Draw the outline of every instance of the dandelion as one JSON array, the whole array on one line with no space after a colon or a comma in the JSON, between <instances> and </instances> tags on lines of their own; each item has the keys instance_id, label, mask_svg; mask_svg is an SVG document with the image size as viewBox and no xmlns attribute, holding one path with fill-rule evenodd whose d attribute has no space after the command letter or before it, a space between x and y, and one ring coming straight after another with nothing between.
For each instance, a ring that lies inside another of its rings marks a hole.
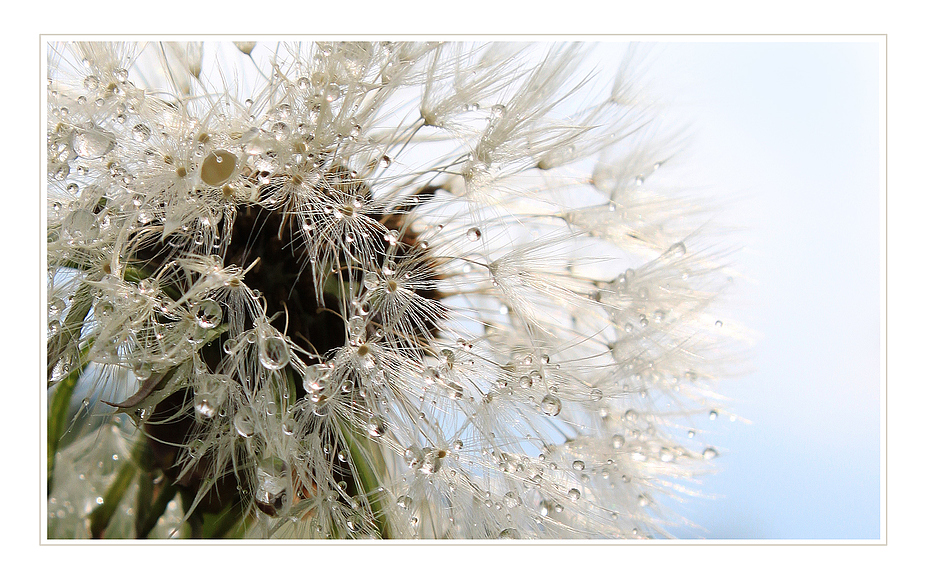
<instances>
[{"instance_id":1,"label":"dandelion","mask_svg":"<svg viewBox=\"0 0 925 580\"><path fill-rule=\"evenodd\" d=\"M632 48L604 91L583 65L590 46L438 43L124 43L62 42L49 47L47 159L48 359L48 532L50 537L436 538L642 538L668 535L658 499L681 491L718 452L687 432L716 405L710 392L722 330L709 309L727 279L714 254L694 248L703 219L690 202L659 192L649 179L672 158L654 131L657 114L636 83Z\"/></svg>"}]
</instances>

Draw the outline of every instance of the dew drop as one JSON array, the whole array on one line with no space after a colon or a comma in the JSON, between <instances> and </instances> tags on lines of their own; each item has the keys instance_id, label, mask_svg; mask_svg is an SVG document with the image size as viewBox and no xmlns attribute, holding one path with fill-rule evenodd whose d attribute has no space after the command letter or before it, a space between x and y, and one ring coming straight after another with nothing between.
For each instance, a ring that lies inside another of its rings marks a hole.
<instances>
[{"instance_id":1,"label":"dew drop","mask_svg":"<svg viewBox=\"0 0 925 580\"><path fill-rule=\"evenodd\" d=\"M94 91L98 88L100 83L99 78L94 75L90 75L84 78L83 83L84 88L90 91Z\"/></svg>"},{"instance_id":2,"label":"dew drop","mask_svg":"<svg viewBox=\"0 0 925 580\"><path fill-rule=\"evenodd\" d=\"M92 212L83 209L79 209L70 213L62 223L62 227L66 235L74 239L91 240L95 239L99 232L99 228L96 217Z\"/></svg>"},{"instance_id":3,"label":"dew drop","mask_svg":"<svg viewBox=\"0 0 925 580\"><path fill-rule=\"evenodd\" d=\"M58 297L50 299L48 306L48 318L56 318L62 315L66 308L66 304L64 300Z\"/></svg>"},{"instance_id":4,"label":"dew drop","mask_svg":"<svg viewBox=\"0 0 925 580\"><path fill-rule=\"evenodd\" d=\"M466 235L469 240L473 242L478 241L481 237L481 232L479 228L473 227L468 230Z\"/></svg>"},{"instance_id":5,"label":"dew drop","mask_svg":"<svg viewBox=\"0 0 925 580\"><path fill-rule=\"evenodd\" d=\"M541 410L547 415L551 416L555 416L560 413L562 405L559 398L548 393L541 401L540 406Z\"/></svg>"},{"instance_id":6,"label":"dew drop","mask_svg":"<svg viewBox=\"0 0 925 580\"><path fill-rule=\"evenodd\" d=\"M714 421L718 416L718 411L712 409L709 413L709 420Z\"/></svg>"},{"instance_id":7,"label":"dew drop","mask_svg":"<svg viewBox=\"0 0 925 580\"><path fill-rule=\"evenodd\" d=\"M222 308L218 303L210 299L198 303L194 309L194 314L197 322L200 327L206 329L216 328L222 319Z\"/></svg>"},{"instance_id":8,"label":"dew drop","mask_svg":"<svg viewBox=\"0 0 925 580\"><path fill-rule=\"evenodd\" d=\"M223 150L212 151L203 161L200 172L200 175L203 182L211 186L221 186L230 179L235 169L237 160L236 156L231 152Z\"/></svg>"},{"instance_id":9,"label":"dew drop","mask_svg":"<svg viewBox=\"0 0 925 580\"><path fill-rule=\"evenodd\" d=\"M716 450L712 447L708 447L703 451L702 455L704 459L709 460L714 459L718 454Z\"/></svg>"},{"instance_id":10,"label":"dew drop","mask_svg":"<svg viewBox=\"0 0 925 580\"><path fill-rule=\"evenodd\" d=\"M291 478L288 464L283 460L277 457L270 457L262 460L258 463L256 474L257 485L255 491L255 501L258 508L266 514L274 517L279 515L288 501L289 492L291 485Z\"/></svg>"},{"instance_id":11,"label":"dew drop","mask_svg":"<svg viewBox=\"0 0 925 580\"><path fill-rule=\"evenodd\" d=\"M283 421L282 426L282 430L284 434L289 435L293 435L297 428L297 423L295 419L290 417Z\"/></svg>"},{"instance_id":12,"label":"dew drop","mask_svg":"<svg viewBox=\"0 0 925 580\"><path fill-rule=\"evenodd\" d=\"M516 540L521 539L521 534L517 529L513 528L506 528L500 532L498 538L500 540Z\"/></svg>"},{"instance_id":13,"label":"dew drop","mask_svg":"<svg viewBox=\"0 0 925 580\"><path fill-rule=\"evenodd\" d=\"M590 397L591 401L595 401L593 402L599 401L603 398L603 394L601 390L595 388L590 391Z\"/></svg>"},{"instance_id":14,"label":"dew drop","mask_svg":"<svg viewBox=\"0 0 925 580\"><path fill-rule=\"evenodd\" d=\"M569 490L567 494L570 500L574 501L578 501L580 499L581 495L580 491L577 488L573 488Z\"/></svg>"},{"instance_id":15,"label":"dew drop","mask_svg":"<svg viewBox=\"0 0 925 580\"><path fill-rule=\"evenodd\" d=\"M71 147L78 156L88 159L97 159L103 157L113 149L116 143L114 137L109 133L97 128L91 128L87 129L76 129L72 135L71 140Z\"/></svg>"},{"instance_id":16,"label":"dew drop","mask_svg":"<svg viewBox=\"0 0 925 580\"><path fill-rule=\"evenodd\" d=\"M455 382L451 382L447 385L450 391L450 399L457 400L462 398L464 390L462 386Z\"/></svg>"},{"instance_id":17,"label":"dew drop","mask_svg":"<svg viewBox=\"0 0 925 580\"><path fill-rule=\"evenodd\" d=\"M625 444L625 437L621 435L614 435L611 440L613 448L618 449L622 448Z\"/></svg>"},{"instance_id":18,"label":"dew drop","mask_svg":"<svg viewBox=\"0 0 925 580\"><path fill-rule=\"evenodd\" d=\"M370 419L367 425L367 432L370 437L377 438L382 436L386 432L387 428L383 418L377 415L373 415Z\"/></svg>"},{"instance_id":19,"label":"dew drop","mask_svg":"<svg viewBox=\"0 0 925 580\"><path fill-rule=\"evenodd\" d=\"M572 468L577 471L583 471L585 468L585 464L583 461L579 460L575 460L572 465Z\"/></svg>"},{"instance_id":20,"label":"dew drop","mask_svg":"<svg viewBox=\"0 0 925 580\"><path fill-rule=\"evenodd\" d=\"M262 365L269 370L277 370L286 366L290 360L290 354L289 349L285 341L280 337L275 335L271 335L266 337L262 337L258 342L258 357Z\"/></svg>"},{"instance_id":21,"label":"dew drop","mask_svg":"<svg viewBox=\"0 0 925 580\"><path fill-rule=\"evenodd\" d=\"M233 422L234 427L236 431L241 437L248 438L254 435L255 431L254 423L249 408L244 407L240 409L235 415Z\"/></svg>"},{"instance_id":22,"label":"dew drop","mask_svg":"<svg viewBox=\"0 0 925 580\"><path fill-rule=\"evenodd\" d=\"M669 247L667 254L671 257L683 257L686 253L686 245L682 242L676 242Z\"/></svg>"},{"instance_id":23,"label":"dew drop","mask_svg":"<svg viewBox=\"0 0 925 580\"><path fill-rule=\"evenodd\" d=\"M330 103L338 99L341 95L341 91L337 84L333 83L329 83L326 88L324 95L325 100Z\"/></svg>"},{"instance_id":24,"label":"dew drop","mask_svg":"<svg viewBox=\"0 0 925 580\"><path fill-rule=\"evenodd\" d=\"M151 129L147 125L139 123L134 126L132 130L132 136L135 141L140 142L144 142L148 140L151 135Z\"/></svg>"}]
</instances>

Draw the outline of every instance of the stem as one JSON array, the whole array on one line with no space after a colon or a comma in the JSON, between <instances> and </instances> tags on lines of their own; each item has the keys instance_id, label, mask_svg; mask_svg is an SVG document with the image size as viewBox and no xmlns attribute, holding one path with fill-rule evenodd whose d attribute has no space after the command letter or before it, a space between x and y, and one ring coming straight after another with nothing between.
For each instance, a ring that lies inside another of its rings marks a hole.
<instances>
[{"instance_id":1,"label":"stem","mask_svg":"<svg viewBox=\"0 0 925 580\"><path fill-rule=\"evenodd\" d=\"M157 524L158 520L165 511L168 505L176 494L178 488L167 481L165 481L150 507L146 512L144 519L136 519L136 535L138 539L145 539Z\"/></svg>"},{"instance_id":2,"label":"stem","mask_svg":"<svg viewBox=\"0 0 925 580\"><path fill-rule=\"evenodd\" d=\"M80 364L58 383L52 398L47 419L47 493L51 495L56 453L61 439L64 435L70 401L76 384L89 362L86 357L92 342L81 351L79 360L84 361Z\"/></svg>"},{"instance_id":3,"label":"stem","mask_svg":"<svg viewBox=\"0 0 925 580\"><path fill-rule=\"evenodd\" d=\"M356 467L357 483L361 492L367 499L376 521L381 539L390 539L395 537L376 492L380 486L376 473L385 473L386 467L384 458L378 445L365 437L359 436L349 427L340 431L346 442L352 458L352 464Z\"/></svg>"},{"instance_id":4,"label":"stem","mask_svg":"<svg viewBox=\"0 0 925 580\"><path fill-rule=\"evenodd\" d=\"M137 467L131 459L125 462L120 469L115 480L106 492L103 498L103 503L92 511L89 517L90 521L90 530L92 538L101 539L115 512L137 472Z\"/></svg>"}]
</instances>

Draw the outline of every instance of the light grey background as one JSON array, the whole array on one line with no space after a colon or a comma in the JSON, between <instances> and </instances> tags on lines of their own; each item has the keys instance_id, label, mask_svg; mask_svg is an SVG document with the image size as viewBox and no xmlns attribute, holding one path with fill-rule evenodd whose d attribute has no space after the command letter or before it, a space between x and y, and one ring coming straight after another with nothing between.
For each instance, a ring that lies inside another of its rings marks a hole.
<instances>
[{"instance_id":1,"label":"light grey background","mask_svg":"<svg viewBox=\"0 0 925 580\"><path fill-rule=\"evenodd\" d=\"M743 247L733 258L743 275L727 311L755 334L750 373L720 384L720 392L732 398L731 409L751 423L716 421L711 439L721 451L718 474L705 478L702 489L719 497L687 500L678 510L704 528L686 527L673 530L678 536L717 539L872 539L881 538L881 342L880 43L875 36L868 42L733 42L671 43L655 47L650 73L674 105L674 113L693 122L694 138L684 160L692 183L701 186L706 197L725 200L722 221L743 228L729 236Z\"/></svg>"}]
</instances>

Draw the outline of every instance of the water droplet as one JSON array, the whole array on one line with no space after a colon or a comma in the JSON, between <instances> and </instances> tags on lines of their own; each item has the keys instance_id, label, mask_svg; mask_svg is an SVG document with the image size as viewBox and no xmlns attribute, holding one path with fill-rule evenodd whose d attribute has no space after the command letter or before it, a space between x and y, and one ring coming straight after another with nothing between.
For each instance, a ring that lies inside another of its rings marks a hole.
<instances>
[{"instance_id":1,"label":"water droplet","mask_svg":"<svg viewBox=\"0 0 925 580\"><path fill-rule=\"evenodd\" d=\"M99 78L94 75L90 75L84 78L83 83L84 88L90 91L94 91L98 88L100 83Z\"/></svg>"},{"instance_id":2,"label":"water droplet","mask_svg":"<svg viewBox=\"0 0 925 580\"><path fill-rule=\"evenodd\" d=\"M211 186L221 186L231 178L236 166L237 158L233 153L223 150L218 150L210 153L203 161L201 166L200 175L203 182Z\"/></svg>"},{"instance_id":3,"label":"water droplet","mask_svg":"<svg viewBox=\"0 0 925 580\"><path fill-rule=\"evenodd\" d=\"M460 399L463 395L464 390L462 386L454 382L449 382L448 386L450 393L450 398L454 400Z\"/></svg>"},{"instance_id":4,"label":"water droplet","mask_svg":"<svg viewBox=\"0 0 925 580\"><path fill-rule=\"evenodd\" d=\"M711 447L705 448L702 455L704 459L709 460L714 459L718 454L716 450Z\"/></svg>"},{"instance_id":5,"label":"water droplet","mask_svg":"<svg viewBox=\"0 0 925 580\"><path fill-rule=\"evenodd\" d=\"M668 250L667 253L669 257L683 257L686 253L686 245L682 242L678 242L671 245Z\"/></svg>"},{"instance_id":6,"label":"water droplet","mask_svg":"<svg viewBox=\"0 0 925 580\"><path fill-rule=\"evenodd\" d=\"M723 324L724 323L720 320L717 320L715 323L715 327L720 328L722 328Z\"/></svg>"},{"instance_id":7,"label":"water droplet","mask_svg":"<svg viewBox=\"0 0 925 580\"><path fill-rule=\"evenodd\" d=\"M578 501L580 499L581 495L580 491L577 488L573 488L569 490L567 494L570 500L574 501Z\"/></svg>"},{"instance_id":8,"label":"water droplet","mask_svg":"<svg viewBox=\"0 0 925 580\"><path fill-rule=\"evenodd\" d=\"M205 419L210 419L215 416L227 396L228 390L228 379L221 375L210 375L203 378L197 386L195 408L197 413Z\"/></svg>"},{"instance_id":9,"label":"water droplet","mask_svg":"<svg viewBox=\"0 0 925 580\"><path fill-rule=\"evenodd\" d=\"M288 346L283 338L276 335L272 335L264 337L262 335L258 341L258 356L261 364L266 368L270 370L277 370L286 366L290 360L290 354Z\"/></svg>"},{"instance_id":10,"label":"water droplet","mask_svg":"<svg viewBox=\"0 0 925 580\"><path fill-rule=\"evenodd\" d=\"M73 133L71 139L71 147L78 156L88 159L97 159L103 157L113 149L116 143L114 137L109 133L97 128L91 128L87 129L76 129Z\"/></svg>"},{"instance_id":11,"label":"water droplet","mask_svg":"<svg viewBox=\"0 0 925 580\"><path fill-rule=\"evenodd\" d=\"M662 462L674 462L675 456L672 450L666 447L661 448L659 457Z\"/></svg>"},{"instance_id":12,"label":"water droplet","mask_svg":"<svg viewBox=\"0 0 925 580\"><path fill-rule=\"evenodd\" d=\"M635 410L631 409L627 411L626 411L624 415L624 419L629 422L635 422L638 417L638 415Z\"/></svg>"},{"instance_id":13,"label":"water droplet","mask_svg":"<svg viewBox=\"0 0 925 580\"><path fill-rule=\"evenodd\" d=\"M329 83L326 88L324 95L325 100L330 103L338 99L341 95L341 91L337 84L333 83Z\"/></svg>"},{"instance_id":14,"label":"water droplet","mask_svg":"<svg viewBox=\"0 0 925 580\"><path fill-rule=\"evenodd\" d=\"M114 68L112 71L113 75L117 81L122 82L127 81L128 77L128 71L124 68Z\"/></svg>"},{"instance_id":15,"label":"water droplet","mask_svg":"<svg viewBox=\"0 0 925 580\"><path fill-rule=\"evenodd\" d=\"M625 444L625 437L621 435L614 435L611 440L612 446L616 449L622 448Z\"/></svg>"},{"instance_id":16,"label":"water droplet","mask_svg":"<svg viewBox=\"0 0 925 580\"><path fill-rule=\"evenodd\" d=\"M718 411L714 410L711 410L709 413L709 420L713 421L714 420L716 419L718 415Z\"/></svg>"},{"instance_id":17,"label":"water droplet","mask_svg":"<svg viewBox=\"0 0 925 580\"><path fill-rule=\"evenodd\" d=\"M132 130L132 135L134 140L138 142L145 142L150 138L151 134L151 129L147 125L139 123L134 126Z\"/></svg>"},{"instance_id":18,"label":"water droplet","mask_svg":"<svg viewBox=\"0 0 925 580\"><path fill-rule=\"evenodd\" d=\"M99 233L99 228L96 217L92 212L83 209L79 209L70 213L62 223L62 227L66 235L74 239L89 240L95 239Z\"/></svg>"},{"instance_id":19,"label":"water droplet","mask_svg":"<svg viewBox=\"0 0 925 580\"><path fill-rule=\"evenodd\" d=\"M560 413L562 405L559 398L548 393L541 401L540 406L541 410L547 415L551 416L555 416Z\"/></svg>"},{"instance_id":20,"label":"water droplet","mask_svg":"<svg viewBox=\"0 0 925 580\"><path fill-rule=\"evenodd\" d=\"M241 437L248 438L254 435L255 431L255 427L250 409L245 407L238 410L233 420L233 424L236 431Z\"/></svg>"},{"instance_id":21,"label":"water droplet","mask_svg":"<svg viewBox=\"0 0 925 580\"><path fill-rule=\"evenodd\" d=\"M377 438L382 436L386 432L387 428L385 422L381 416L377 415L373 415L370 419L367 425L367 432L370 437Z\"/></svg>"},{"instance_id":22,"label":"water droplet","mask_svg":"<svg viewBox=\"0 0 925 580\"><path fill-rule=\"evenodd\" d=\"M499 533L498 540L516 540L521 539L521 534L517 529L513 528L506 528Z\"/></svg>"},{"instance_id":23,"label":"water droplet","mask_svg":"<svg viewBox=\"0 0 925 580\"><path fill-rule=\"evenodd\" d=\"M287 124L280 122L278 122L273 124L271 128L270 127L271 132L278 141L282 141L289 137L290 133L290 130Z\"/></svg>"},{"instance_id":24,"label":"water droplet","mask_svg":"<svg viewBox=\"0 0 925 580\"><path fill-rule=\"evenodd\" d=\"M595 388L590 391L590 397L591 401L599 401L603 398L603 394L601 390Z\"/></svg>"},{"instance_id":25,"label":"water droplet","mask_svg":"<svg viewBox=\"0 0 925 580\"><path fill-rule=\"evenodd\" d=\"M517 493L513 491L509 491L504 495L503 502L505 506L509 509L513 509L523 504L521 497Z\"/></svg>"},{"instance_id":26,"label":"water droplet","mask_svg":"<svg viewBox=\"0 0 925 580\"><path fill-rule=\"evenodd\" d=\"M478 241L481 237L481 232L479 228L473 227L468 230L466 235L469 240L473 242Z\"/></svg>"},{"instance_id":27,"label":"water droplet","mask_svg":"<svg viewBox=\"0 0 925 580\"><path fill-rule=\"evenodd\" d=\"M48 309L48 318L56 318L61 316L66 308L66 304L64 300L58 297L55 297L49 300Z\"/></svg>"},{"instance_id":28,"label":"water droplet","mask_svg":"<svg viewBox=\"0 0 925 580\"><path fill-rule=\"evenodd\" d=\"M639 495L637 499L638 505L641 507L645 507L649 505L649 498L644 495Z\"/></svg>"},{"instance_id":29,"label":"water droplet","mask_svg":"<svg viewBox=\"0 0 925 580\"><path fill-rule=\"evenodd\" d=\"M295 419L291 417L289 417L283 421L282 426L282 431L287 435L293 435L297 428L297 423Z\"/></svg>"},{"instance_id":30,"label":"water droplet","mask_svg":"<svg viewBox=\"0 0 925 580\"><path fill-rule=\"evenodd\" d=\"M575 460L572 465L573 469L577 471L583 471L585 468L585 464L583 461L579 460Z\"/></svg>"},{"instance_id":31,"label":"water droplet","mask_svg":"<svg viewBox=\"0 0 925 580\"><path fill-rule=\"evenodd\" d=\"M208 299L198 303L194 308L194 315L199 326L205 329L215 328L222 321L222 308L218 303L210 299Z\"/></svg>"},{"instance_id":32,"label":"water droplet","mask_svg":"<svg viewBox=\"0 0 925 580\"><path fill-rule=\"evenodd\" d=\"M270 457L262 460L257 464L256 479L255 501L258 508L266 514L274 517L280 515L288 502L291 483L291 477L288 464L283 460L277 457Z\"/></svg>"}]
</instances>

